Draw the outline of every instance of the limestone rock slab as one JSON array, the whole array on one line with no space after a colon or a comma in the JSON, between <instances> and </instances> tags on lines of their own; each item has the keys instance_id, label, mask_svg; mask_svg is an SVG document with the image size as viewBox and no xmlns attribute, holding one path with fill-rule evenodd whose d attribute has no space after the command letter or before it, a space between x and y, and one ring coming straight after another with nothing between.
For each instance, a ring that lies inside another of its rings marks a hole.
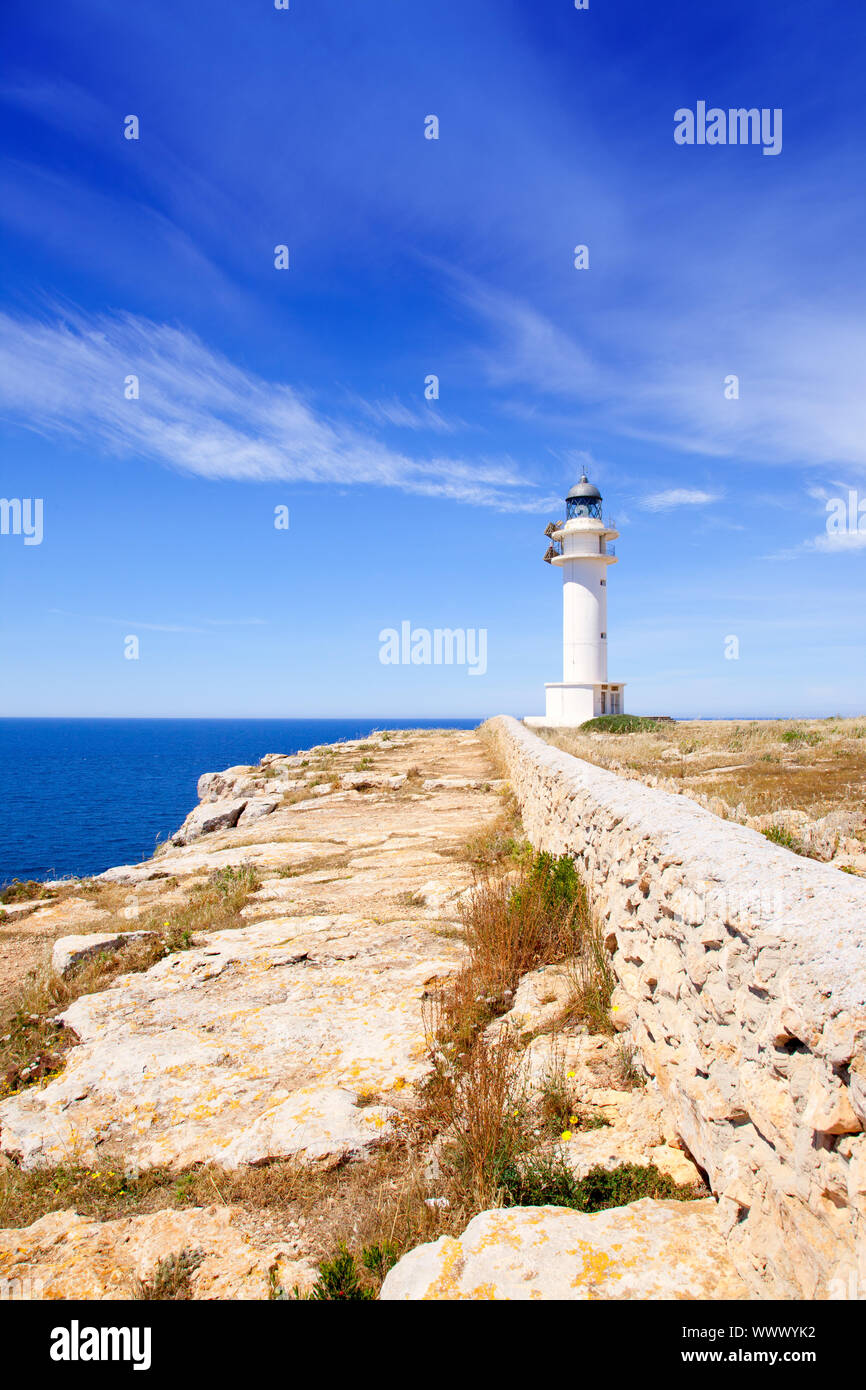
<instances>
[{"instance_id":1,"label":"limestone rock slab","mask_svg":"<svg viewBox=\"0 0 866 1390\"><path fill-rule=\"evenodd\" d=\"M315 1281L315 1272L308 1262L292 1260L278 1247L257 1250L240 1227L237 1210L223 1205L213 1207L170 1210L100 1223L68 1210L50 1213L24 1229L0 1230L0 1282L7 1279L13 1294L45 1299L128 1300L137 1297L137 1280L152 1280L159 1262L186 1251L195 1251L202 1258L189 1279L192 1299L268 1299L270 1267L284 1287L303 1286Z\"/></svg>"},{"instance_id":2,"label":"limestone rock slab","mask_svg":"<svg viewBox=\"0 0 866 1390\"><path fill-rule=\"evenodd\" d=\"M732 1264L717 1222L715 1202L709 1198L693 1202L659 1201L647 1198L627 1206L587 1215L559 1207L524 1207L486 1211L473 1219L459 1239L444 1237L409 1252L388 1273L381 1292L381 1300L575 1300L746 1299L750 1293Z\"/></svg>"},{"instance_id":3,"label":"limestone rock slab","mask_svg":"<svg viewBox=\"0 0 866 1390\"><path fill-rule=\"evenodd\" d=\"M0 1149L19 1155L25 1167L67 1161L90 1162L117 1151L130 1169L215 1161L230 1168L293 1155L310 1162L338 1162L370 1152L389 1133L389 1104L428 1070L421 1005L427 982L454 970L460 950L416 921L381 923L348 916L289 918L204 935L194 949L170 955L146 972L123 975L104 991L81 997L61 1016L81 1042L67 1053L65 1070L47 1085L18 1092L0 1103Z\"/></svg>"}]
</instances>

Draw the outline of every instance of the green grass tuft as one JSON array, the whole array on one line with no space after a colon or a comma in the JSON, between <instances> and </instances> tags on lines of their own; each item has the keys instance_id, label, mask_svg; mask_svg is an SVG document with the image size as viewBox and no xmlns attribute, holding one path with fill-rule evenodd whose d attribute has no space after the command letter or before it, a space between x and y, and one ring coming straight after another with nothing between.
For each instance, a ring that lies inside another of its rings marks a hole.
<instances>
[{"instance_id":1,"label":"green grass tuft","mask_svg":"<svg viewBox=\"0 0 866 1390\"><path fill-rule=\"evenodd\" d=\"M786 827L775 824L760 833L771 842L803 857L812 857L801 841Z\"/></svg>"}]
</instances>

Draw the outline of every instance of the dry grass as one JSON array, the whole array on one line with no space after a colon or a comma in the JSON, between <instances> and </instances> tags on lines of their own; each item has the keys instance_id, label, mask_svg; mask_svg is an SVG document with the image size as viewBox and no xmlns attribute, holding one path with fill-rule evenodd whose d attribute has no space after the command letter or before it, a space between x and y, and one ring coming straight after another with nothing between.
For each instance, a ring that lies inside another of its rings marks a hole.
<instances>
[{"instance_id":1,"label":"dry grass","mask_svg":"<svg viewBox=\"0 0 866 1390\"><path fill-rule=\"evenodd\" d=\"M118 1161L107 1159L94 1169L69 1165L24 1172L14 1166L0 1172L0 1228L24 1228L50 1211L72 1208L90 1219L101 1222L164 1210L224 1204L241 1209L241 1224L255 1241L267 1246L279 1241L295 1242L302 1236L306 1255L316 1261L328 1261L343 1246L368 1265L363 1281L375 1293L392 1261L415 1246L445 1234L459 1234L476 1210L458 1200L441 1202L441 1182L431 1185L410 1125L403 1136L366 1161L324 1170L287 1160L260 1167L228 1171L213 1165L196 1167L179 1174L156 1168L136 1177L125 1175ZM156 1268L136 1297L175 1299L189 1297L189 1263L176 1256Z\"/></svg>"},{"instance_id":2,"label":"dry grass","mask_svg":"<svg viewBox=\"0 0 866 1390\"><path fill-rule=\"evenodd\" d=\"M574 997L568 1012L610 1030L609 1009L613 978L600 935L593 924L586 892L570 858L541 854L507 877L482 872L461 912L467 955L466 966L428 999L426 1021L433 1071L423 1091L423 1114L432 1132L442 1136L441 1166L449 1201L456 1200L474 1212L502 1202L504 1174L512 1172L532 1146L532 1125L524 1081L521 1042L507 1025L492 1035L485 1026L509 1007L520 978L541 966L567 960L575 975Z\"/></svg>"},{"instance_id":3,"label":"dry grass","mask_svg":"<svg viewBox=\"0 0 866 1390\"><path fill-rule=\"evenodd\" d=\"M146 1301L172 1301L191 1300L191 1282L192 1276L205 1257L202 1250L184 1249L159 1260L150 1278L132 1280L132 1291L135 1299Z\"/></svg>"},{"instance_id":4,"label":"dry grass","mask_svg":"<svg viewBox=\"0 0 866 1390\"><path fill-rule=\"evenodd\" d=\"M608 1126L610 1122L597 1111L583 1107L576 1098L562 1051L555 1049L542 1080L538 1108L543 1132L553 1139L561 1136L564 1131L589 1130Z\"/></svg>"},{"instance_id":5,"label":"dry grass","mask_svg":"<svg viewBox=\"0 0 866 1390\"><path fill-rule=\"evenodd\" d=\"M532 845L515 832L516 817L508 806L492 825L472 836L461 848L460 857L478 869L489 872L524 865L532 856Z\"/></svg>"},{"instance_id":6,"label":"dry grass","mask_svg":"<svg viewBox=\"0 0 866 1390\"><path fill-rule=\"evenodd\" d=\"M646 1075L640 1068L637 1050L633 1043L621 1038L617 1045L617 1057L616 1080L623 1089L634 1089L646 1086Z\"/></svg>"},{"instance_id":7,"label":"dry grass","mask_svg":"<svg viewBox=\"0 0 866 1390\"><path fill-rule=\"evenodd\" d=\"M196 933L230 929L249 925L240 913L261 883L259 872L252 864L242 864L236 867L226 867L212 872L205 880L194 885L183 903L156 905L149 913L134 920L123 918L99 925L100 932L131 930L149 930L161 932L172 949L191 945Z\"/></svg>"},{"instance_id":8,"label":"dry grass","mask_svg":"<svg viewBox=\"0 0 866 1390\"><path fill-rule=\"evenodd\" d=\"M47 1213L72 1208L82 1215L96 1221L105 1221L162 1209L168 1206L188 1204L172 1200L172 1190L175 1180L163 1169L154 1169L136 1178L126 1176L118 1160L105 1159L93 1168L73 1164L23 1170L13 1165L0 1170L0 1228L10 1229L26 1227ZM214 1196L212 1191L208 1203L213 1204Z\"/></svg>"},{"instance_id":9,"label":"dry grass","mask_svg":"<svg viewBox=\"0 0 866 1390\"><path fill-rule=\"evenodd\" d=\"M441 1203L442 1183L430 1181L420 1150L410 1145L398 1145L365 1163L353 1164L329 1174L319 1175L314 1191L303 1204L311 1230L313 1258L327 1258L343 1241L357 1251L370 1246L389 1247L399 1255L420 1244L447 1234L457 1235L475 1212L460 1197Z\"/></svg>"},{"instance_id":10,"label":"dry grass","mask_svg":"<svg viewBox=\"0 0 866 1390\"><path fill-rule=\"evenodd\" d=\"M512 878L484 875L477 879L474 891L462 904L461 919L470 953L472 971L487 993L501 994L516 987L523 975L543 965L570 958L590 921L587 895L570 859L539 854Z\"/></svg>"},{"instance_id":11,"label":"dry grass","mask_svg":"<svg viewBox=\"0 0 866 1390\"><path fill-rule=\"evenodd\" d=\"M523 1073L523 1056L513 1035L507 1031L494 1041L481 1034L476 1036L464 1053L454 1056L439 1047L435 1053L436 1070L426 1090L426 1115L442 1138L440 1157L442 1184L448 1203L476 1212L501 1204L501 1175L529 1146L527 1109Z\"/></svg>"},{"instance_id":12,"label":"dry grass","mask_svg":"<svg viewBox=\"0 0 866 1390\"><path fill-rule=\"evenodd\" d=\"M485 721L477 728L476 733L484 749L486 757L494 769L496 778L508 781L509 771L507 760L502 751L499 735L490 721Z\"/></svg>"},{"instance_id":13,"label":"dry grass","mask_svg":"<svg viewBox=\"0 0 866 1390\"><path fill-rule=\"evenodd\" d=\"M570 859L540 855L507 875L485 868L477 875L472 893L461 903L460 918L467 951L467 965L429 1001L429 1036L460 1051L470 1044L481 1027L510 1006L510 998L523 975L543 965L576 957L590 920L586 893Z\"/></svg>"},{"instance_id":14,"label":"dry grass","mask_svg":"<svg viewBox=\"0 0 866 1390\"><path fill-rule=\"evenodd\" d=\"M801 810L814 820L835 809L851 809L861 805L866 795L866 719L831 719L811 721L686 721L662 725L656 732L628 734L596 733L573 730L541 730L541 736L567 752L627 776L664 779L665 786L703 800L719 799L723 811L740 817L761 815L785 809Z\"/></svg>"},{"instance_id":15,"label":"dry grass","mask_svg":"<svg viewBox=\"0 0 866 1390\"><path fill-rule=\"evenodd\" d=\"M346 851L310 858L292 865L287 866L277 871L276 877L289 879L308 875L319 872L332 870L338 873L348 868L353 851Z\"/></svg>"},{"instance_id":16,"label":"dry grass","mask_svg":"<svg viewBox=\"0 0 866 1390\"><path fill-rule=\"evenodd\" d=\"M596 923L590 920L583 931L579 951L570 964L570 971L573 981L571 998L564 1014L558 1022L560 1027L569 1022L578 1021L585 1022L592 1032L612 1034L611 1002L616 980L601 930Z\"/></svg>"}]
</instances>

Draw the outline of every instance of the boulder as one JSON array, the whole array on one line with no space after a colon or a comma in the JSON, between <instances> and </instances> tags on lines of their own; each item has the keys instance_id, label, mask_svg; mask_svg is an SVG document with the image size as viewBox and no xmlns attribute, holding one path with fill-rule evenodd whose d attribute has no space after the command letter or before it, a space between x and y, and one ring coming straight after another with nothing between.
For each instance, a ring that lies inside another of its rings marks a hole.
<instances>
[{"instance_id":1,"label":"boulder","mask_svg":"<svg viewBox=\"0 0 866 1390\"><path fill-rule=\"evenodd\" d=\"M278 799L265 797L254 797L247 801L246 805L237 822L238 828L253 823L273 813L280 804Z\"/></svg>"},{"instance_id":2,"label":"boulder","mask_svg":"<svg viewBox=\"0 0 866 1390\"><path fill-rule=\"evenodd\" d=\"M52 952L51 963L52 968L57 974L64 975L87 959L100 954L113 952L136 941L157 936L155 932L143 930L112 934L103 934L71 935L59 938L54 944Z\"/></svg>"},{"instance_id":3,"label":"boulder","mask_svg":"<svg viewBox=\"0 0 866 1390\"><path fill-rule=\"evenodd\" d=\"M574 995L577 985L573 970L566 966L551 965L542 967L523 976L513 997L511 1009L492 1024L489 1030L491 1036L496 1036L503 1027L513 1028L518 1034L534 1031L551 1025L563 1012Z\"/></svg>"},{"instance_id":4,"label":"boulder","mask_svg":"<svg viewBox=\"0 0 866 1390\"><path fill-rule=\"evenodd\" d=\"M391 1121L395 1111L389 1106L359 1104L359 1093L346 1088L319 1085L302 1088L270 1108L247 1129L240 1132L222 1154L222 1163L229 1168L258 1163L289 1153L306 1164L325 1168L366 1157L394 1134Z\"/></svg>"},{"instance_id":5,"label":"boulder","mask_svg":"<svg viewBox=\"0 0 866 1390\"><path fill-rule=\"evenodd\" d=\"M225 799L233 795L233 789L236 782L242 778L248 778L254 770L245 765L238 765L222 771L205 773L198 779L197 788L198 797L200 802L212 802Z\"/></svg>"},{"instance_id":6,"label":"boulder","mask_svg":"<svg viewBox=\"0 0 866 1390\"><path fill-rule=\"evenodd\" d=\"M475 1216L459 1239L447 1236L416 1248L400 1259L387 1276L381 1291L382 1301L437 1300L685 1300L747 1299L750 1294L728 1255L711 1198L688 1202L645 1200L591 1215L553 1206L497 1209Z\"/></svg>"},{"instance_id":7,"label":"boulder","mask_svg":"<svg viewBox=\"0 0 866 1390\"><path fill-rule=\"evenodd\" d=\"M210 833L235 827L247 804L246 799L234 799L202 803L191 812L180 828L171 838L171 843L176 846L184 846Z\"/></svg>"},{"instance_id":8,"label":"boulder","mask_svg":"<svg viewBox=\"0 0 866 1390\"><path fill-rule=\"evenodd\" d=\"M393 778L389 775L360 771L343 774L340 779L340 784L344 789L353 790L361 790L369 788L382 788L392 786Z\"/></svg>"}]
</instances>

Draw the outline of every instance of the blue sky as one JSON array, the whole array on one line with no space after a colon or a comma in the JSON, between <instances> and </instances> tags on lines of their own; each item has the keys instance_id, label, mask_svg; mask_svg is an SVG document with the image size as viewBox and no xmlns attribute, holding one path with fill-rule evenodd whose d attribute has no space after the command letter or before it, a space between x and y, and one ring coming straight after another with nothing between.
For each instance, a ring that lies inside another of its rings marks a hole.
<instances>
[{"instance_id":1,"label":"blue sky","mask_svg":"<svg viewBox=\"0 0 866 1390\"><path fill-rule=\"evenodd\" d=\"M861 713L865 703L866 534L827 535L827 500L866 490L866 319L863 71L866 12L836 0L731 0L723 6L530 0L294 0L286 13L265 0L151 0L145 7L81 0L74 7L5 0L0 21L0 256L0 496L45 499L42 544L0 534L0 713L19 715L474 715L541 712L544 681L561 679L561 575L542 563L544 528L585 466L622 532L608 590L610 677L627 681L627 709L684 716ZM673 112L697 104L783 109L783 150L676 145ZM378 633L407 619L416 627L486 628L488 669L381 665ZM589 270L573 268L574 245L589 246ZM139 116L140 140L123 139L126 115ZM274 507L290 508L289 531L274 529ZM126 375L140 377L140 399L124 399ZM439 401L424 400L427 375L440 377ZM290 269L273 268L277 244L289 246ZM139 660L124 659L126 635L139 636ZM439 140L423 138L427 115L439 116ZM728 375L739 376L739 400L724 398ZM724 659L728 636L739 638L739 660Z\"/></svg>"}]
</instances>

